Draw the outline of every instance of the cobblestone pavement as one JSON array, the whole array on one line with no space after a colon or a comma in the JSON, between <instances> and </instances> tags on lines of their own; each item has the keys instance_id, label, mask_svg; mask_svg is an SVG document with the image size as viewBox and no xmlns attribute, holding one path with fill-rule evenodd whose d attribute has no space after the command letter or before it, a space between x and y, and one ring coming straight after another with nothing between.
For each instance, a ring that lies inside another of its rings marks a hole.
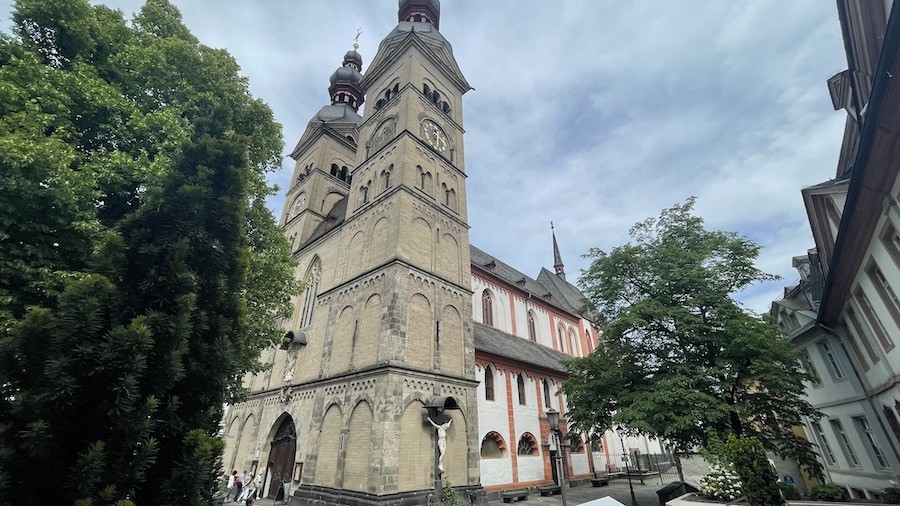
<instances>
[{"instance_id":1,"label":"cobblestone pavement","mask_svg":"<svg viewBox=\"0 0 900 506\"><path fill-rule=\"evenodd\" d=\"M608 486L594 488L590 486L584 487L576 487L567 489L567 506L575 506L599 498L608 496L612 497L626 506L632 506L628 482L616 480ZM637 482L633 484L637 506L658 506L659 502L656 492L662 485L641 484ZM555 505L562 505L561 495L543 497L536 492L531 494L526 502L530 504ZM268 499L255 500L254 506L273 506L283 503ZM497 506L503 504L501 500L490 501L489 506ZM226 501L224 506L240 506L239 503Z\"/></svg>"},{"instance_id":2,"label":"cobblestone pavement","mask_svg":"<svg viewBox=\"0 0 900 506\"><path fill-rule=\"evenodd\" d=\"M566 489L568 506L576 506L589 501L603 497L609 496L628 506L632 505L628 483L615 480L609 486L597 487L586 486ZM644 485L636 482L633 484L637 506L659 506L659 501L656 492L663 485ZM562 500L560 494L542 498L539 493L533 493L528 498L527 503L536 503L546 505L562 505ZM492 506L503 504L501 499L488 503Z\"/></svg>"}]
</instances>

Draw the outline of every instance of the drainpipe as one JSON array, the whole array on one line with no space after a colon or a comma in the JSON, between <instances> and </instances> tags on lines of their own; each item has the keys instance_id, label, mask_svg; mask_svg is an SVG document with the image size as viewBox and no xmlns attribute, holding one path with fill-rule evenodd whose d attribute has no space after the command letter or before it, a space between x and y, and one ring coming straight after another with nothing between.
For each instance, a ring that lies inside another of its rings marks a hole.
<instances>
[{"instance_id":1,"label":"drainpipe","mask_svg":"<svg viewBox=\"0 0 900 506\"><path fill-rule=\"evenodd\" d=\"M880 428L886 439L894 455L896 461L900 463L900 453L892 440L888 431L871 396L869 395L867 385L858 371L846 349L841 335L835 330L819 322L819 326L828 333L837 338L844 354L848 359L851 369L859 384Z\"/></svg>"}]
</instances>

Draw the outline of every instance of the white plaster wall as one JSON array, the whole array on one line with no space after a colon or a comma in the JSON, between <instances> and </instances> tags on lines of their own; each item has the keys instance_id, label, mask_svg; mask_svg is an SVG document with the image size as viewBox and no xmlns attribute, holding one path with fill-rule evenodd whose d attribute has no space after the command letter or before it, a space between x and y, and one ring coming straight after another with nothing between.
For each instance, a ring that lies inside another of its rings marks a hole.
<instances>
[{"instance_id":1,"label":"white plaster wall","mask_svg":"<svg viewBox=\"0 0 900 506\"><path fill-rule=\"evenodd\" d=\"M543 450L539 447L542 443L541 439L537 393L540 389L540 377L533 377L525 374L525 382L526 404L522 405L518 404L518 394L514 391L513 402L513 411L516 433L516 439L511 451L517 451L519 439L527 432L533 436L538 445L537 452L534 456L517 455L519 481L532 481L544 479L543 458Z\"/></svg>"},{"instance_id":2,"label":"white plaster wall","mask_svg":"<svg viewBox=\"0 0 900 506\"><path fill-rule=\"evenodd\" d=\"M850 380L852 373L850 362L837 341L829 336L824 334L819 337L812 339L800 348L807 352L813 365L816 370L821 381L820 385L816 386L806 381L806 394L811 404L816 405L833 402L839 399L847 399L857 396L855 385ZM833 378L825 357L818 343L826 340L838 361L844 375L843 379L837 380Z\"/></svg>"},{"instance_id":3,"label":"white plaster wall","mask_svg":"<svg viewBox=\"0 0 900 506\"><path fill-rule=\"evenodd\" d=\"M506 332L512 333L509 299L509 292L496 285L488 283L479 277L472 275L472 284L473 296L472 294L473 319L480 323L484 323L483 318L482 294L485 289L490 290L493 300L493 327L497 328Z\"/></svg>"},{"instance_id":4,"label":"white plaster wall","mask_svg":"<svg viewBox=\"0 0 900 506\"><path fill-rule=\"evenodd\" d=\"M865 417L870 428L873 432L880 448L890 463L891 459L890 448L878 423L876 418L870 409L866 401L861 400L821 409L824 416L819 422L824 430L838 462L837 466L844 470L853 470L852 474L869 473L876 474L891 473L890 469L884 469L876 466L874 456L870 454L870 446L858 428L854 417ZM849 440L851 447L861 466L853 468L849 462L836 432L832 427L831 420L839 420Z\"/></svg>"},{"instance_id":5,"label":"white plaster wall","mask_svg":"<svg viewBox=\"0 0 900 506\"><path fill-rule=\"evenodd\" d=\"M512 482L512 466L511 459L507 457L499 459L481 459L481 484L484 486L506 484Z\"/></svg>"},{"instance_id":6,"label":"white plaster wall","mask_svg":"<svg viewBox=\"0 0 900 506\"><path fill-rule=\"evenodd\" d=\"M572 470L575 475L587 474L591 472L589 467L587 453L575 453L569 454L571 460Z\"/></svg>"},{"instance_id":7,"label":"white plaster wall","mask_svg":"<svg viewBox=\"0 0 900 506\"><path fill-rule=\"evenodd\" d=\"M520 456L518 458L518 467L519 481L522 482L544 480L544 461L541 455L531 456Z\"/></svg>"},{"instance_id":8,"label":"white plaster wall","mask_svg":"<svg viewBox=\"0 0 900 506\"><path fill-rule=\"evenodd\" d=\"M507 451L515 451L516 443L508 441L509 435L509 425L506 407L507 399L506 378L505 373L494 368L494 383L495 401L489 401L485 399L484 382L484 368L476 366L476 378L479 382L477 389L478 399L477 403L478 415L478 441L479 447L485 435L489 432L494 431L500 434L506 443ZM487 462L483 458L482 463Z\"/></svg>"},{"instance_id":9,"label":"white plaster wall","mask_svg":"<svg viewBox=\"0 0 900 506\"><path fill-rule=\"evenodd\" d=\"M515 296L514 301L516 328L516 334L525 339L529 339L528 331L527 316L529 310L533 312L535 319L536 342L545 346L552 347L550 336L550 317L546 310L540 306L534 303L534 298L530 300Z\"/></svg>"},{"instance_id":10,"label":"white plaster wall","mask_svg":"<svg viewBox=\"0 0 900 506\"><path fill-rule=\"evenodd\" d=\"M549 348L553 348L551 330L551 319L549 314L545 309L532 305L528 306L534 311L535 317L535 324L537 336L537 342Z\"/></svg>"}]
</instances>

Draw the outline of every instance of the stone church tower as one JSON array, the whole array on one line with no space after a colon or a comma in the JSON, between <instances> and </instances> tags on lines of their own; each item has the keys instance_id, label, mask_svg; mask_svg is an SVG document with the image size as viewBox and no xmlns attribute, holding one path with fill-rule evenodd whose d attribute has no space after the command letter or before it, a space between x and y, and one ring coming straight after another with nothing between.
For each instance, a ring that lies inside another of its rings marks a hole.
<instances>
[{"instance_id":1,"label":"stone church tower","mask_svg":"<svg viewBox=\"0 0 900 506\"><path fill-rule=\"evenodd\" d=\"M292 504L424 504L435 485L435 430L425 419L425 406L437 401L460 408L443 412L452 421L446 433L443 479L468 492L480 491L477 408L462 117L462 95L470 89L455 60L450 45L439 32L440 8L439 0L399 0L398 26L384 39L364 75L362 58L355 50L348 52L330 80L330 102L313 118L291 155L297 162L281 221L299 261L297 275L307 286L296 305L283 346L262 356L272 364L271 370L249 379L251 399L234 407L239 411L236 447L223 465L229 469L248 465L266 475L266 494L271 496L281 478L300 476L300 485L293 493ZM356 112L365 99L365 117Z\"/></svg>"}]
</instances>

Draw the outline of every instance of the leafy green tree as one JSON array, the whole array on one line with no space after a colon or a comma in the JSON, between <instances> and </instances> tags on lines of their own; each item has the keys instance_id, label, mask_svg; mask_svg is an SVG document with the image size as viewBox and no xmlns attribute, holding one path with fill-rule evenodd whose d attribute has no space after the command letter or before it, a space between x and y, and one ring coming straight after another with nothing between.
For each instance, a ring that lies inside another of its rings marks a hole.
<instances>
[{"instance_id":1,"label":"leafy green tree","mask_svg":"<svg viewBox=\"0 0 900 506\"><path fill-rule=\"evenodd\" d=\"M668 439L682 451L707 442L710 433L724 438L726 434L757 437L766 447L784 457L796 459L815 473L822 472L809 442L793 433L790 428L801 424L802 416L817 416L814 408L802 398L804 373L790 344L778 336L773 326L745 311L731 296L754 283L776 278L753 266L760 246L735 233L705 230L702 218L692 215L694 198L663 211L660 216L637 224L631 229L632 242L607 252L591 249L592 263L580 280L585 293L604 319L603 342L592 355L569 362L570 379L561 389L569 396L570 420L578 428L604 430L619 423L635 431Z\"/></svg>"},{"instance_id":2,"label":"leafy green tree","mask_svg":"<svg viewBox=\"0 0 900 506\"><path fill-rule=\"evenodd\" d=\"M0 498L11 502L61 504L111 504L127 498L139 504L210 504L223 445L217 434L223 403L242 397L241 376L260 369L258 352L278 338L278 319L288 313L290 297L298 291L289 246L264 201L275 189L266 185L265 172L280 164L280 129L267 105L251 96L235 62L225 51L203 46L182 23L179 12L166 0L149 0L130 24L120 12L79 0L17 0L13 14L14 36L0 35Z\"/></svg>"}]
</instances>

